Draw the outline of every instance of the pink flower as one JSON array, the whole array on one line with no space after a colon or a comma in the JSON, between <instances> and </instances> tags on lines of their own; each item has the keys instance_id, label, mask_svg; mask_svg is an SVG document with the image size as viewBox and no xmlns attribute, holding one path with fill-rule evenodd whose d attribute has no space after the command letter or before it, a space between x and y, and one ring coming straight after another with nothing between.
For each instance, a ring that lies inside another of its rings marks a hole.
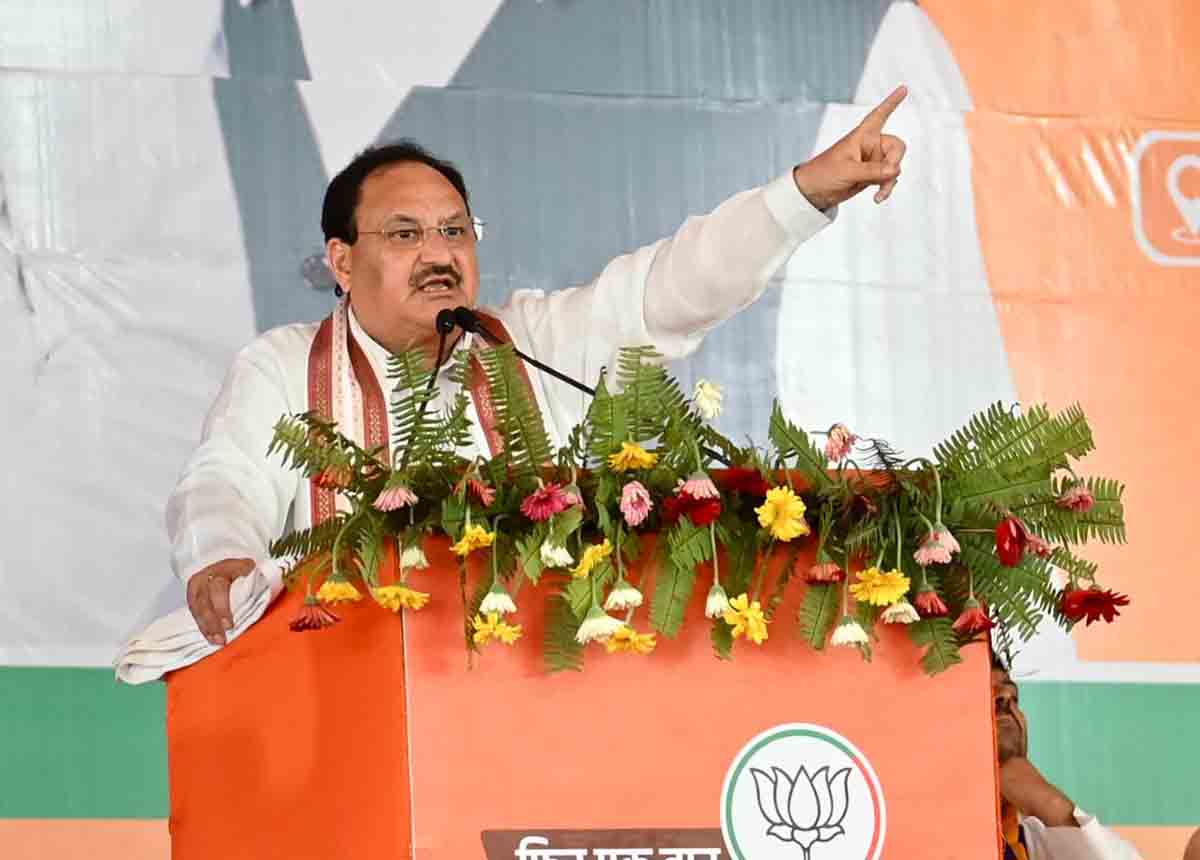
<instances>
[{"instance_id":1,"label":"pink flower","mask_svg":"<svg viewBox=\"0 0 1200 860\"><path fill-rule=\"evenodd\" d=\"M385 488L375 500L374 506L377 510L385 512L392 511L408 506L413 505L418 501L418 497L404 484Z\"/></svg>"},{"instance_id":2,"label":"pink flower","mask_svg":"<svg viewBox=\"0 0 1200 860\"><path fill-rule=\"evenodd\" d=\"M1092 510L1095 504L1094 495L1086 485L1079 483L1069 488L1058 497L1056 504L1060 507L1076 513L1086 513Z\"/></svg>"},{"instance_id":3,"label":"pink flower","mask_svg":"<svg viewBox=\"0 0 1200 860\"><path fill-rule=\"evenodd\" d=\"M548 483L535 491L524 499L521 505L521 512L532 521L539 522L547 520L571 506L571 498L558 483Z\"/></svg>"},{"instance_id":4,"label":"pink flower","mask_svg":"<svg viewBox=\"0 0 1200 860\"><path fill-rule=\"evenodd\" d=\"M825 448L825 453L828 459L833 462L839 462L849 454L858 438L844 424L836 423L830 428Z\"/></svg>"},{"instance_id":5,"label":"pink flower","mask_svg":"<svg viewBox=\"0 0 1200 860\"><path fill-rule=\"evenodd\" d=\"M804 574L805 581L810 584L819 584L839 582L845 580L845 573L833 560L810 565Z\"/></svg>"},{"instance_id":6,"label":"pink flower","mask_svg":"<svg viewBox=\"0 0 1200 860\"><path fill-rule=\"evenodd\" d=\"M638 481L631 481L623 487L620 505L620 509L627 524L632 527L640 525L646 518L654 505L646 488Z\"/></svg>"},{"instance_id":7,"label":"pink flower","mask_svg":"<svg viewBox=\"0 0 1200 860\"><path fill-rule=\"evenodd\" d=\"M1031 532L1027 532L1026 550L1041 558L1049 558L1053 552L1053 548L1050 544L1040 537Z\"/></svg>"},{"instance_id":8,"label":"pink flower","mask_svg":"<svg viewBox=\"0 0 1200 860\"><path fill-rule=\"evenodd\" d=\"M696 471L690 475L686 482L682 482L678 490L689 495L695 499L719 498L719 492L711 478L702 471Z\"/></svg>"},{"instance_id":9,"label":"pink flower","mask_svg":"<svg viewBox=\"0 0 1200 860\"><path fill-rule=\"evenodd\" d=\"M919 565L924 566L934 563L948 564L952 559L952 555L960 552L961 548L958 542L945 527L938 523L928 534L914 554L914 558Z\"/></svg>"}]
</instances>

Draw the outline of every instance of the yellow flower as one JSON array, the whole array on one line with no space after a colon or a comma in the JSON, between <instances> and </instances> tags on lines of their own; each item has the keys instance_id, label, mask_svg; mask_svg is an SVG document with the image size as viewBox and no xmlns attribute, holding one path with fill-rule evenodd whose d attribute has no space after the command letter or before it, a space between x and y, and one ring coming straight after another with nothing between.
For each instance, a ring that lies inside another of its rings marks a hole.
<instances>
[{"instance_id":1,"label":"yellow flower","mask_svg":"<svg viewBox=\"0 0 1200 860\"><path fill-rule=\"evenodd\" d=\"M873 566L855 574L859 582L850 585L849 589L856 600L878 606L888 606L900 600L908 591L910 584L910 579L898 570L882 571L877 567Z\"/></svg>"},{"instance_id":2,"label":"yellow flower","mask_svg":"<svg viewBox=\"0 0 1200 860\"><path fill-rule=\"evenodd\" d=\"M472 640L478 645L486 644L494 638L506 645L511 645L522 636L522 625L511 625L501 621L499 613L488 613L486 618L476 613L472 623L474 631Z\"/></svg>"},{"instance_id":3,"label":"yellow flower","mask_svg":"<svg viewBox=\"0 0 1200 860\"><path fill-rule=\"evenodd\" d=\"M343 581L327 581L322 584L317 593L317 601L327 605L336 605L340 603L349 603L358 601L362 599L362 595L351 583Z\"/></svg>"},{"instance_id":4,"label":"yellow flower","mask_svg":"<svg viewBox=\"0 0 1200 860\"><path fill-rule=\"evenodd\" d=\"M451 547L452 551L459 556L465 556L476 549L491 546L496 536L479 525L471 525L465 530L461 539Z\"/></svg>"},{"instance_id":5,"label":"yellow flower","mask_svg":"<svg viewBox=\"0 0 1200 860\"><path fill-rule=\"evenodd\" d=\"M732 634L735 639L744 635L755 644L759 645L768 638L767 623L759 601L749 602L747 594L743 593L729 601L730 608L726 610L723 616L725 622L732 626Z\"/></svg>"},{"instance_id":6,"label":"yellow flower","mask_svg":"<svg viewBox=\"0 0 1200 860\"><path fill-rule=\"evenodd\" d=\"M378 603L386 609L396 612L403 608L418 610L424 607L429 599L429 594L417 591L404 585L394 585L379 587L372 590L372 595Z\"/></svg>"},{"instance_id":7,"label":"yellow flower","mask_svg":"<svg viewBox=\"0 0 1200 860\"><path fill-rule=\"evenodd\" d=\"M810 534L810 528L804 518L807 505L788 487L777 487L769 490L763 504L755 509L760 526L769 528L773 537L782 541L789 541L799 536Z\"/></svg>"},{"instance_id":8,"label":"yellow flower","mask_svg":"<svg viewBox=\"0 0 1200 860\"><path fill-rule=\"evenodd\" d=\"M657 455L645 451L640 445L623 441L621 451L609 457L610 468L618 472L624 472L628 470L650 468L654 466L657 461Z\"/></svg>"},{"instance_id":9,"label":"yellow flower","mask_svg":"<svg viewBox=\"0 0 1200 860\"><path fill-rule=\"evenodd\" d=\"M607 653L629 652L644 655L652 653L656 646L655 633L640 634L627 625L622 627L604 642Z\"/></svg>"},{"instance_id":10,"label":"yellow flower","mask_svg":"<svg viewBox=\"0 0 1200 860\"><path fill-rule=\"evenodd\" d=\"M571 571L574 578L582 578L588 575L599 562L611 555L612 547L607 538L600 544L592 544L587 547L577 566Z\"/></svg>"}]
</instances>

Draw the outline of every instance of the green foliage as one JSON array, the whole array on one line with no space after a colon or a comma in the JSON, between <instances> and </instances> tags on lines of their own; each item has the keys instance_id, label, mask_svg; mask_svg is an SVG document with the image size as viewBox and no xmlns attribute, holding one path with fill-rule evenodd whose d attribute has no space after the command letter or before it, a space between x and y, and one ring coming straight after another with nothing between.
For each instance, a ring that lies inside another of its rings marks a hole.
<instances>
[{"instance_id":1,"label":"green foliage","mask_svg":"<svg viewBox=\"0 0 1200 860\"><path fill-rule=\"evenodd\" d=\"M841 608L841 585L836 583L820 583L808 585L798 618L801 636L815 650L819 651L824 649L833 626L838 621Z\"/></svg>"},{"instance_id":2,"label":"green foliage","mask_svg":"<svg viewBox=\"0 0 1200 860\"><path fill-rule=\"evenodd\" d=\"M304 558L319 552L331 550L335 539L349 517L344 513L339 513L324 522L314 527L289 533L269 545L269 552L273 558Z\"/></svg>"},{"instance_id":3,"label":"green foliage","mask_svg":"<svg viewBox=\"0 0 1200 860\"><path fill-rule=\"evenodd\" d=\"M827 459L823 451L817 447L806 433L798 428L784 417L781 407L776 401L773 408L769 428L769 437L780 457L786 461L794 460L793 468L799 472L808 483L819 491L833 483L827 472Z\"/></svg>"},{"instance_id":4,"label":"green foliage","mask_svg":"<svg viewBox=\"0 0 1200 860\"><path fill-rule=\"evenodd\" d=\"M496 415L496 426L503 442L503 449L488 465L493 482L499 486L524 478L533 479L542 465L553 460L553 451L538 409L531 396L511 345L506 344L478 352L486 377Z\"/></svg>"},{"instance_id":5,"label":"green foliage","mask_svg":"<svg viewBox=\"0 0 1200 860\"><path fill-rule=\"evenodd\" d=\"M685 517L669 530L660 544L661 556L651 607L651 621L654 628L665 636L672 637L676 636L682 624L686 608L694 590L697 566L712 558L711 538L707 528L697 527Z\"/></svg>"},{"instance_id":6,"label":"green foliage","mask_svg":"<svg viewBox=\"0 0 1200 860\"><path fill-rule=\"evenodd\" d=\"M545 605L545 630L543 644L545 666L548 672L573 671L582 671L584 659L584 647L576 641L575 636L584 618L575 615L567 598L562 592L555 592L547 597Z\"/></svg>"},{"instance_id":7,"label":"green foliage","mask_svg":"<svg viewBox=\"0 0 1200 860\"><path fill-rule=\"evenodd\" d=\"M929 675L936 675L961 662L961 658L957 637L952 628L952 623L948 618L937 617L933 618L923 618L907 626L910 637L917 646L924 648L922 659L922 666Z\"/></svg>"}]
</instances>

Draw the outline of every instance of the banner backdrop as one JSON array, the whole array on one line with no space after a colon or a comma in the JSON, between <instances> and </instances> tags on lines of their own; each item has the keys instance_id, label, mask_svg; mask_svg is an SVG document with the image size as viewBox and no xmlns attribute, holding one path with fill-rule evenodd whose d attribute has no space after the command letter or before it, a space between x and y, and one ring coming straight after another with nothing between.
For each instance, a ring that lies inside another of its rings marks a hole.
<instances>
[{"instance_id":1,"label":"banner backdrop","mask_svg":"<svg viewBox=\"0 0 1200 860\"><path fill-rule=\"evenodd\" d=\"M723 432L762 439L772 398L801 426L819 430L838 420L918 456L994 400L1083 404L1097 435L1089 470L1125 479L1130 545L1095 549L1107 583L1134 596L1116 625L1038 637L1017 660L1032 715L1035 759L1107 822L1135 825L1146 856L1177 856L1200 812L1184 779L1200 762L1169 747L1170 718L1200 700L1200 641L1182 608L1200 600L1200 582L1179 558L1200 470L1188 456L1198 435L1188 373L1200 305L1192 295L1200 263L1200 74L1191 60L1200 44L1200 22L1182 1L1032 4L860 0L706 4L464 0L448 10L425 4L196 0L183 7L130 0L0 3L0 395L7 407L0 431L8 501L0 526L0 667L106 667L128 634L184 599L168 568L161 510L233 351L265 328L328 313L331 283L320 262L319 204L326 181L367 143L409 135L461 165L489 235L480 249L484 302L499 302L516 287L557 289L589 280L611 256L656 239L740 189L763 182L834 141L900 81L912 91L889 128L910 143L903 179L886 207L857 199L777 274L778 286L675 369L685 385L705 376L727 387ZM166 827L104 820L161 817L161 700L142 699L146 774L56 752L110 723L129 702L65 669L0 669L0 698L17 703L0 747L0 771L29 776L0 783L0 837L34 857L86 831L93 857L144 838L144 856L162 856ZM1094 744L1112 744L1129 724L1150 739L1131 767L1096 771L1094 751L1070 743L1086 725Z\"/></svg>"}]
</instances>

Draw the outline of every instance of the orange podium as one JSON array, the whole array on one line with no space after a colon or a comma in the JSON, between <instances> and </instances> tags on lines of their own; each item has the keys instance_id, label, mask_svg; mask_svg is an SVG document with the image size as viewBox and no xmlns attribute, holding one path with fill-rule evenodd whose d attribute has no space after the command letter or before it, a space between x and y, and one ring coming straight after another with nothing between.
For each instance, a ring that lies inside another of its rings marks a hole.
<instances>
[{"instance_id":1,"label":"orange podium","mask_svg":"<svg viewBox=\"0 0 1200 860\"><path fill-rule=\"evenodd\" d=\"M359 860L512 858L527 860L735 858L739 860L996 857L998 822L988 653L983 646L964 648L963 663L932 679L921 671L918 650L901 628L883 625L869 664L851 647L814 651L799 638L795 617L805 585L793 581L761 647L739 639L731 662L714 658L703 613L708 574L701 569L683 630L675 640L660 636L653 655L607 654L603 646L589 645L584 672L546 674L542 659L543 607L548 578L517 595L524 636L514 647L491 643L468 666L457 568L444 540L429 541L430 568L412 574L413 586L432 593L430 605L400 618L368 601L338 610L343 620L329 629L298 634L287 629L302 596L286 593L252 629L218 653L167 678L172 847L175 860L223 858L353 858Z\"/></svg>"}]
</instances>

